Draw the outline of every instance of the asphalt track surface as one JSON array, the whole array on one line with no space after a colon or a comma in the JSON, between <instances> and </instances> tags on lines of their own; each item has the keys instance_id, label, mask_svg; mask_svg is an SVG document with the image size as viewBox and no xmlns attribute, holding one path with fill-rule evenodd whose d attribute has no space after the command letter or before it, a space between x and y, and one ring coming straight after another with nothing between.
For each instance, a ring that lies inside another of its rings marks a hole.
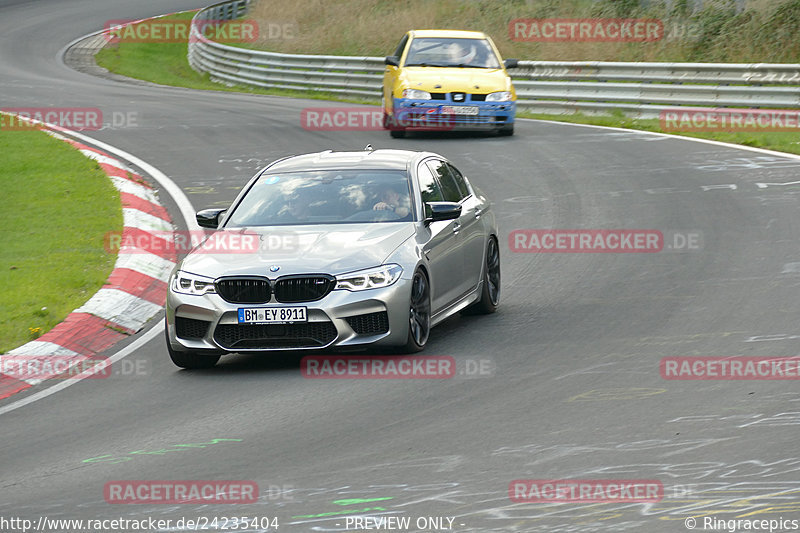
<instances>
[{"instance_id":1,"label":"asphalt track surface","mask_svg":"<svg viewBox=\"0 0 800 533\"><path fill-rule=\"evenodd\" d=\"M277 517L282 531L343 531L353 515L410 517L413 531L439 531L414 525L419 517L452 517L454 531L587 532L596 531L681 532L688 517L727 519L800 519L800 460L797 448L800 400L796 381L681 381L661 379L658 362L666 356L795 356L800 335L798 186L800 160L656 135L529 121L519 122L515 137L444 135L393 140L384 132L308 132L299 127L302 108L332 105L323 102L129 85L76 73L61 63L59 52L69 41L102 27L106 20L142 17L205 5L203 1L0 0L0 107L45 106L98 107L107 113L133 111L139 117L136 127L108 128L88 134L146 160L177 182L196 208L225 205L260 166L283 155L326 149L361 149L364 145L433 150L450 158L494 200L502 234L503 287L501 311L489 317L455 317L434 329L425 355L453 355L462 369L487 360L489 373L442 380L311 380L302 378L296 357L232 356L207 371L180 371L169 361L161 334L126 357L130 370L106 379L86 380L0 417L0 518L83 518ZM518 254L509 251L508 233L523 228L642 228L703 235L700 249L643 254ZM114 505L104 502L103 484L116 480L252 480L260 486L259 502L247 505ZM508 497L509 482L516 479L588 479L656 479L665 485L661 503L514 503ZM2 402L1 408L31 394L30 390ZM176 221L180 213L162 194Z\"/></svg>"}]
</instances>

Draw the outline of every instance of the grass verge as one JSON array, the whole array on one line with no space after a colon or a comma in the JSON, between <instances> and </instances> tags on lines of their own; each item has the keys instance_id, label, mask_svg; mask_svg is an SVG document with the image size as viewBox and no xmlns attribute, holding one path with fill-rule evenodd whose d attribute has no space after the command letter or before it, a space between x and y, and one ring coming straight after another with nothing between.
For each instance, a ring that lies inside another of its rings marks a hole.
<instances>
[{"instance_id":1,"label":"grass verge","mask_svg":"<svg viewBox=\"0 0 800 533\"><path fill-rule=\"evenodd\" d=\"M579 114L569 115L551 115L528 112L520 112L518 117L574 123L587 124L640 130L713 140L796 154L800 154L800 139L796 133L790 132L680 132L665 130L660 127L660 121L656 119L637 119L626 117L620 112L606 116L599 116Z\"/></svg>"},{"instance_id":2,"label":"grass verge","mask_svg":"<svg viewBox=\"0 0 800 533\"><path fill-rule=\"evenodd\" d=\"M379 95L374 99L359 97L344 97L338 94L321 92L310 93L296 90L268 89L225 85L211 81L207 74L202 75L192 70L187 61L188 48L186 43L145 43L124 42L104 48L95 57L99 65L119 74L160 84L198 89L239 92L317 99L363 104L373 104L378 101ZM673 134L715 140L791 153L800 154L800 143L795 132L720 132L698 133L663 131L658 120L645 120L628 118L620 113L605 116L583 115L547 115L530 112L519 112L520 117L617 127ZM182 18L189 19L194 13L184 13L179 15L170 15L170 19Z\"/></svg>"},{"instance_id":3,"label":"grass verge","mask_svg":"<svg viewBox=\"0 0 800 533\"><path fill-rule=\"evenodd\" d=\"M87 301L105 282L115 263L116 255L107 253L103 245L104 235L110 231L122 231L122 211L118 192L96 162L88 159L73 147L38 130L17 131L0 128L0 182L6 207L0 241L0 331L0 354L38 337L60 322L72 311Z\"/></svg>"},{"instance_id":4,"label":"grass verge","mask_svg":"<svg viewBox=\"0 0 800 533\"><path fill-rule=\"evenodd\" d=\"M223 84L212 81L208 74L200 74L193 70L188 63L188 45L185 41L180 43L158 42L128 42L124 41L117 43L110 43L94 56L98 65L114 73L159 84L194 89L296 97L310 99L335 100L359 103L373 103L377 100L352 98L346 99L339 98L335 93L320 92L316 94L310 94L303 91L280 89L271 89ZM195 12L187 12L168 16L170 21L191 19Z\"/></svg>"}]
</instances>

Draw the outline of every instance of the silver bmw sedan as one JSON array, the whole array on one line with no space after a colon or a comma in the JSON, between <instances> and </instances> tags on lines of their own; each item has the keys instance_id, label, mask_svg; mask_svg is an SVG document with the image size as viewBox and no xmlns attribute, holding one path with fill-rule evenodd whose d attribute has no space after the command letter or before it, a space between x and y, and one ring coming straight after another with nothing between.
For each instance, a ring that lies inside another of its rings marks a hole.
<instances>
[{"instance_id":1,"label":"silver bmw sedan","mask_svg":"<svg viewBox=\"0 0 800 533\"><path fill-rule=\"evenodd\" d=\"M213 367L223 354L283 350L319 350L329 348L390 347L405 352L418 352L426 345L431 327L457 312L493 313L498 307L500 292L500 259L496 221L489 202L451 162L436 153L386 149L372 150L369 146L363 151L314 153L289 157L273 162L251 179L228 209L208 209L196 213L199 226L214 230L179 263L170 278L166 309L167 348L175 365L185 368Z\"/></svg>"}]
</instances>

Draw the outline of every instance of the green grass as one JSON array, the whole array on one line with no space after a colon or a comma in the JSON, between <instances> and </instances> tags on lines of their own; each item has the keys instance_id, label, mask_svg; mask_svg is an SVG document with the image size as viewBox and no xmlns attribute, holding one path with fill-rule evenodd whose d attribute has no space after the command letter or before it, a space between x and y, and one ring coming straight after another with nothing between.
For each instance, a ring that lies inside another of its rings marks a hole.
<instances>
[{"instance_id":1,"label":"green grass","mask_svg":"<svg viewBox=\"0 0 800 533\"><path fill-rule=\"evenodd\" d=\"M122 211L118 193L97 163L87 158L71 146L40 131L17 131L0 128L0 184L3 194L4 215L3 228L0 232L0 328L0 354L8 351L45 333L91 297L103 285L114 265L117 256L104 251L103 239L106 232L122 230Z\"/></svg>"},{"instance_id":2,"label":"green grass","mask_svg":"<svg viewBox=\"0 0 800 533\"><path fill-rule=\"evenodd\" d=\"M796 154L800 154L800 136L792 132L682 132L666 131L661 128L659 120L653 119L636 119L627 117L618 112L611 115L586 115L582 114L564 115L556 115L540 114L525 111L517 113L519 117L574 123L614 127L673 134L678 135L719 141L772 150Z\"/></svg>"},{"instance_id":3,"label":"green grass","mask_svg":"<svg viewBox=\"0 0 800 533\"><path fill-rule=\"evenodd\" d=\"M196 89L204 89L215 88L219 90L220 86L210 81L207 76L202 76L192 70L187 61L187 43L140 43L123 42L119 43L110 43L96 55L96 60L99 65L113 72L137 79L146 80L161 84L185 87ZM169 20L182 19L191 19L195 12L168 16Z\"/></svg>"},{"instance_id":4,"label":"green grass","mask_svg":"<svg viewBox=\"0 0 800 533\"><path fill-rule=\"evenodd\" d=\"M194 89L236 92L352 102L359 103L375 103L375 99L361 98L342 99L331 93L320 92L316 94L310 94L303 91L279 89L263 89L238 85L232 86L211 81L209 74L199 74L191 68L188 62L188 43L149 43L121 42L108 45L95 56L98 65L118 74L159 84ZM195 12L188 12L169 16L169 20L184 19L191 19Z\"/></svg>"}]
</instances>

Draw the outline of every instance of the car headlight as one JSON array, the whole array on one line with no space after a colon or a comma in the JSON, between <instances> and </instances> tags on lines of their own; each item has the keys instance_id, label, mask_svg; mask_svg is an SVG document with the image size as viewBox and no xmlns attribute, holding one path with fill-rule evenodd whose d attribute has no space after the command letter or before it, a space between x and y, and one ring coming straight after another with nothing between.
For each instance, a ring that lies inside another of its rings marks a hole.
<instances>
[{"instance_id":1,"label":"car headlight","mask_svg":"<svg viewBox=\"0 0 800 533\"><path fill-rule=\"evenodd\" d=\"M485 101L489 102L508 101L512 100L512 95L510 91L501 91L497 92L491 93L487 95Z\"/></svg>"},{"instance_id":2,"label":"car headlight","mask_svg":"<svg viewBox=\"0 0 800 533\"><path fill-rule=\"evenodd\" d=\"M380 267L373 268L345 274L336 277L337 282L336 289L343 289L353 291L357 291L387 287L395 283L400 277L403 271L402 266L395 264L388 264Z\"/></svg>"},{"instance_id":3,"label":"car headlight","mask_svg":"<svg viewBox=\"0 0 800 533\"><path fill-rule=\"evenodd\" d=\"M426 91L415 89L405 89L402 94L404 98L422 100L431 100L431 94Z\"/></svg>"},{"instance_id":4,"label":"car headlight","mask_svg":"<svg viewBox=\"0 0 800 533\"><path fill-rule=\"evenodd\" d=\"M210 293L215 293L214 279L189 273L182 271L178 271L173 280L171 287L174 292L182 294L195 295L202 295Z\"/></svg>"}]
</instances>

